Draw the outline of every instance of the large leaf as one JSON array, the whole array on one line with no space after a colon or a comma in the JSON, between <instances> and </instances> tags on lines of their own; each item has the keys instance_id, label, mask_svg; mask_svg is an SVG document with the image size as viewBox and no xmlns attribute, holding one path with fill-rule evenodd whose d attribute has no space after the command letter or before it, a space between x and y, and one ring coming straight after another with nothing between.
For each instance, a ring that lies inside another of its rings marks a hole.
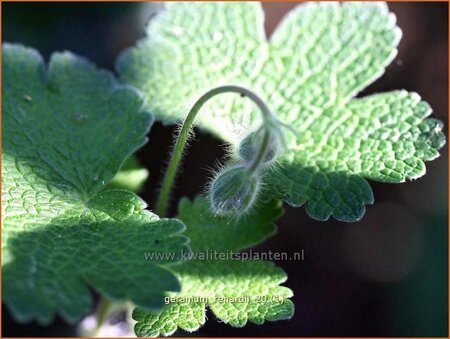
<instances>
[{"instance_id":1,"label":"large leaf","mask_svg":"<svg viewBox=\"0 0 450 339\"><path fill-rule=\"evenodd\" d=\"M251 87L253 80L260 72L267 53L267 47L263 24L263 12L259 3L239 2L231 4L224 2L215 2L208 4L197 2L164 3L165 10L159 13L149 24L147 28L148 37L138 42L137 47L130 49L119 57L117 67L123 79L141 89L146 97L153 97L149 104L156 117L164 122L172 123L181 120L199 97L213 87L226 84L245 84ZM246 112L252 107L247 100L243 100L234 94L223 94L204 106L196 121L200 126L229 141L236 141L245 130L249 121Z\"/></svg>"},{"instance_id":2,"label":"large leaf","mask_svg":"<svg viewBox=\"0 0 450 339\"><path fill-rule=\"evenodd\" d=\"M178 234L185 227L178 220L160 218L146 210L146 204L133 193L122 190L102 191L126 158L146 141L146 135L151 123L151 115L142 111L142 99L131 89L117 85L111 74L97 69L86 61L69 53L54 53L46 70L42 57L34 50L16 45L5 44L3 48L2 109L3 113L2 196L2 287L3 299L18 320L27 321L35 319L42 323L49 323L57 313L69 321L76 321L91 310L92 304L91 288L109 298L120 300L126 299L148 309L159 309L163 304L163 298L167 291L178 291L180 287L178 280L168 268L176 259L144 261L144 252L172 252L186 250L186 239Z\"/></svg>"},{"instance_id":3,"label":"large leaf","mask_svg":"<svg viewBox=\"0 0 450 339\"><path fill-rule=\"evenodd\" d=\"M293 206L306 205L306 212L315 219L325 220L332 216L340 220L353 221L363 217L365 205L373 202L372 192L366 179L397 183L425 175L424 161L435 159L445 142L441 121L426 119L431 113L431 108L415 93L396 91L355 99L356 94L380 76L396 55L401 33L395 22L395 16L388 11L386 4L379 2L309 3L299 5L286 16L268 42L263 35L263 13L258 3L176 3L166 4L166 10L150 22L147 31L148 37L139 42L137 46L125 52L119 60L118 69L123 80L137 86L147 97L149 106L160 120L174 122L184 117L197 97L212 87L228 84L238 84L250 87L263 97L281 121L291 126L295 133L287 132L289 149L279 161L279 166L267 173L266 179L272 196L283 199ZM208 130L234 145L258 122L257 114L245 98L229 94L213 99L203 108L198 117L199 126Z\"/></svg>"},{"instance_id":4,"label":"large leaf","mask_svg":"<svg viewBox=\"0 0 450 339\"><path fill-rule=\"evenodd\" d=\"M133 311L133 318L137 321L135 329L137 336L149 336L170 335L180 328L190 332L196 330L206 322L206 307L208 306L219 320L236 327L242 327L248 322L259 324L269 321L289 319L293 315L294 307L290 299L293 291L281 285L287 278L285 273L271 262L255 260L237 260L236 256L232 260L232 253L255 245L274 233L276 229L273 223L282 213L279 202L272 201L258 207L249 215L239 220L215 216L209 209L209 203L205 198L199 197L192 202L186 199L181 200L179 218L188 226L186 231L190 238L193 252L190 260L178 267L176 271L182 283L182 292L173 295L162 312L152 313L138 308Z\"/></svg>"}]
</instances>

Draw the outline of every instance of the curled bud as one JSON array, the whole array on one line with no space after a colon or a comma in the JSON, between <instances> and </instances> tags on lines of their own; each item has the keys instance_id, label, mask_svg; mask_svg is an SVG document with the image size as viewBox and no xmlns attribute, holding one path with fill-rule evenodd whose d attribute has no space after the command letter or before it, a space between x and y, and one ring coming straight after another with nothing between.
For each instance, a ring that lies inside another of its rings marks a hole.
<instances>
[{"instance_id":1,"label":"curled bud","mask_svg":"<svg viewBox=\"0 0 450 339\"><path fill-rule=\"evenodd\" d=\"M259 191L260 182L259 175L250 173L246 166L240 164L228 168L222 171L212 182L210 190L210 196L212 209L215 213L223 215L232 214L239 216L245 214L253 205Z\"/></svg>"},{"instance_id":2,"label":"curled bud","mask_svg":"<svg viewBox=\"0 0 450 339\"><path fill-rule=\"evenodd\" d=\"M284 138L284 134L282 129L283 124L273 117L266 120L262 126L257 130L248 134L241 142L239 146L239 156L245 161L249 163L257 161L258 163L258 169L261 169L270 163L276 160L286 147L286 143ZM257 158L261 151L265 152L263 157Z\"/></svg>"},{"instance_id":3,"label":"curled bud","mask_svg":"<svg viewBox=\"0 0 450 339\"><path fill-rule=\"evenodd\" d=\"M241 142L239 146L239 155L243 160L247 162L251 162L254 158L258 152L261 147L263 140L263 134L260 129L259 131L249 133ZM266 164L272 162L277 157L279 150L279 145L277 140L271 135L269 135L269 140L265 151L264 158L263 162Z\"/></svg>"}]
</instances>

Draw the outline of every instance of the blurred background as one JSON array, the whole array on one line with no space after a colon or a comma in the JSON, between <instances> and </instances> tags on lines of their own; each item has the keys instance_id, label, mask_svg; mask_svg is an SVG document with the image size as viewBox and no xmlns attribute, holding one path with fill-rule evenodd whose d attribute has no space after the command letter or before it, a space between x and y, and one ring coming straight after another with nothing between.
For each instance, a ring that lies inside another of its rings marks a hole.
<instances>
[{"instance_id":1,"label":"blurred background","mask_svg":"<svg viewBox=\"0 0 450 339\"><path fill-rule=\"evenodd\" d=\"M250 324L240 330L218 322L210 312L205 327L189 336L448 336L448 257L448 167L447 146L441 151L441 158L427 164L427 175L417 181L399 185L371 183L375 197L375 205L369 207L362 221L350 224L336 221L318 222L309 218L302 207L297 209L287 207L284 215L278 223L279 233L258 247L258 251L285 251L292 253L304 249L305 261L281 261L277 263L288 273L289 278L286 285L294 291L295 314L292 320L265 324L261 326ZM114 61L118 54L144 36L144 26L159 5L150 3L2 3L2 25L3 41L21 43L38 49L47 60L52 51L68 50L88 58L101 67L114 71ZM434 116L448 124L448 3L389 3L390 10L395 13L403 34L398 55L382 77L364 91L359 96L402 88L419 93L434 108ZM204 133L197 131L185 161L173 198L174 206L181 196L193 197L203 189L211 164L225 155L222 142ZM152 207L165 165L167 151L171 144L173 128L156 123L151 130L149 143L138 152L139 159L150 171L150 177L141 195ZM34 323L18 325L3 306L3 336L76 336L76 327L65 323L59 317L47 328ZM269 36L283 16L296 3L263 3L266 14L266 31ZM177 336L186 336L185 332L179 331Z\"/></svg>"}]
</instances>

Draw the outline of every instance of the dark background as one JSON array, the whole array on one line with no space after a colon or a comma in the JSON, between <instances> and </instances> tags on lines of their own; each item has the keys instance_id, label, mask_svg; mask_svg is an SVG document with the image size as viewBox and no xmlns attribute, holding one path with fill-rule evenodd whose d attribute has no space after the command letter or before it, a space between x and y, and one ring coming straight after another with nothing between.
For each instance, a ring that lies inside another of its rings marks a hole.
<instances>
[{"instance_id":1,"label":"dark background","mask_svg":"<svg viewBox=\"0 0 450 339\"><path fill-rule=\"evenodd\" d=\"M217 322L211 312L205 327L192 335L209 336L447 336L447 283L448 271L447 250L448 188L447 146L440 159L427 164L427 175L417 181L399 185L372 183L376 202L369 207L362 221L350 224L335 221L319 222L310 219L302 208L286 208L285 214L278 223L279 233L259 247L260 251L266 250L294 252L305 249L304 262L283 261L278 263L288 274L287 286L293 290L296 312L292 320L265 324L261 326L250 324L240 330ZM92 60L101 67L112 70L117 54L144 35L143 28L155 4L122 3L2 3L3 41L18 42L37 48L47 60L52 51L67 49ZM396 15L404 36L399 47L399 54L383 76L360 95L402 88L419 93L434 109L434 116L443 120L448 127L448 3L390 3L389 7ZM220 141L197 131L179 177L173 199L174 205L181 196L193 197L204 188L210 166L225 154ZM156 123L151 130L149 143L138 152L139 159L150 171L151 175L141 195L152 207L171 143L173 129ZM3 307L3 336L76 335L75 328L58 319L49 327L43 328L35 324L17 324ZM266 28L269 35L285 12L296 4L290 3L264 3L267 14ZM177 335L187 335L180 331Z\"/></svg>"}]
</instances>

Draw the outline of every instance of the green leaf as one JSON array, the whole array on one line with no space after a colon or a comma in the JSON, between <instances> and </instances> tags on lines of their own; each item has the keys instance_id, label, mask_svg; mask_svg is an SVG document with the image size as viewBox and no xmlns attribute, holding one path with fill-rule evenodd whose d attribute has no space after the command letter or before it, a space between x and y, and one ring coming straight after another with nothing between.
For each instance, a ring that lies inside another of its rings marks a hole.
<instances>
[{"instance_id":1,"label":"green leaf","mask_svg":"<svg viewBox=\"0 0 450 339\"><path fill-rule=\"evenodd\" d=\"M138 308L134 310L133 317L136 321L135 330L137 335L154 337L161 335L167 336L172 334L179 328L191 332L200 328L206 321L205 311L207 305L218 319L235 327L243 327L248 322L259 324L269 321L284 320L292 317L294 310L293 304L289 299L292 295L292 290L280 285L287 280L286 274L271 262L255 260L238 261L230 259L231 252L239 251L256 245L274 233L276 229L273 223L283 212L278 201L272 201L258 207L249 215L238 220L215 216L209 209L209 202L202 196L192 202L186 199L181 200L179 217L187 226L187 233L190 238L193 251L191 259L175 269L182 283L182 291L166 300L169 304L159 313L150 313Z\"/></svg>"},{"instance_id":2,"label":"green leaf","mask_svg":"<svg viewBox=\"0 0 450 339\"><path fill-rule=\"evenodd\" d=\"M117 67L122 79L140 89L149 101L149 106L158 119L167 123L173 123L183 119L195 101L210 88L226 84L236 84L252 86L254 78L260 73L268 51L263 25L264 23L263 11L259 3L245 2L228 3L224 2L213 2L209 4L198 3L178 2L179 3L164 3L165 9L151 20L147 28L148 38L139 41L136 47L128 50L119 57ZM203 107L195 122L200 126L227 140L238 140L240 134L246 131L248 119L246 112L253 107L248 100L243 100L235 94L225 94L215 98Z\"/></svg>"},{"instance_id":3,"label":"green leaf","mask_svg":"<svg viewBox=\"0 0 450 339\"><path fill-rule=\"evenodd\" d=\"M136 157L132 155L128 158L125 161L118 172L111 181L106 187L106 189L123 189L131 191L136 193L140 191L148 177L149 173L147 169L142 167Z\"/></svg>"},{"instance_id":4,"label":"green leaf","mask_svg":"<svg viewBox=\"0 0 450 339\"><path fill-rule=\"evenodd\" d=\"M294 206L306 205L306 211L313 218L325 220L332 216L339 220L352 221L360 219L365 211L365 205L373 203L373 195L366 179L397 183L425 175L425 161L432 160L439 156L438 150L445 144L441 121L427 118L433 110L418 94L399 90L358 99L355 95L383 74L385 68L395 57L401 33L385 3L345 2L341 3L309 3L300 5L287 14L268 42L263 33L263 13L258 3L199 3L194 6L171 3L166 6L166 10L150 22L147 32L148 37L122 55L117 65L122 79L140 88L148 100L148 105L160 120L172 122L182 118L199 95L216 86L228 84L237 84L250 87L263 97L280 120L291 127L295 133L286 131L289 149L279 161L279 165L265 174L270 195L284 200ZM258 123L257 114L245 98L229 94L211 99L198 116L199 126L235 145Z\"/></svg>"},{"instance_id":5,"label":"green leaf","mask_svg":"<svg viewBox=\"0 0 450 339\"><path fill-rule=\"evenodd\" d=\"M129 300L145 308L156 310L162 307L164 294L181 289L178 280L169 269L177 259L145 261L144 252L172 252L186 250L186 239L178 234L185 228L181 222L171 219L160 219L145 209L145 203L133 193L122 190L101 191L118 170L125 158L146 142L146 134L151 123L151 115L142 111L142 98L129 88L118 85L110 74L99 70L85 60L66 52L53 54L47 68L37 51L22 46L5 44L3 48L2 106L3 110L2 199L2 298L19 321L36 320L44 324L51 322L56 313L73 323L91 310L93 301L90 288L107 297L118 300Z\"/></svg>"}]
</instances>

